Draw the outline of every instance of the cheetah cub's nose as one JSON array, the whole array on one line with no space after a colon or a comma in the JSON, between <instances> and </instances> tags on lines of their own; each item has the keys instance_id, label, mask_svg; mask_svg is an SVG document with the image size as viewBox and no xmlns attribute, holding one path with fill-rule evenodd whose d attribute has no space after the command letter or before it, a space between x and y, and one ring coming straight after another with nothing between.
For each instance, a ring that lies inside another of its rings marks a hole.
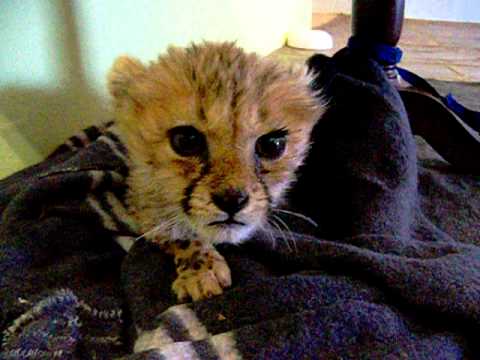
<instances>
[{"instance_id":1,"label":"cheetah cub's nose","mask_svg":"<svg viewBox=\"0 0 480 360\"><path fill-rule=\"evenodd\" d=\"M232 217L241 210L247 205L249 200L249 196L247 192L241 189L229 188L221 192L211 194L212 202L221 210L227 213L231 217Z\"/></svg>"}]
</instances>

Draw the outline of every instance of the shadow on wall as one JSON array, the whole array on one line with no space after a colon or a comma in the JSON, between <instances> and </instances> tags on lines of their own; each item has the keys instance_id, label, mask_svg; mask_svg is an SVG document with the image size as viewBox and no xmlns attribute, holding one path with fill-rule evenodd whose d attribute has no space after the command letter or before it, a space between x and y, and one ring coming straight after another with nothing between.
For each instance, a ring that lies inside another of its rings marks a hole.
<instances>
[{"instance_id":1,"label":"shadow on wall","mask_svg":"<svg viewBox=\"0 0 480 360\"><path fill-rule=\"evenodd\" d=\"M2 113L9 121L7 126L0 128L0 135L20 159L26 164L36 161L47 155L58 145L62 143L69 137L80 130L92 124L109 119L108 112L105 107L99 99L80 88L63 87L53 90L37 88L22 88L8 87L0 90L0 108ZM32 151L40 156L32 160ZM30 145L29 148L21 149L26 144Z\"/></svg>"},{"instance_id":2,"label":"shadow on wall","mask_svg":"<svg viewBox=\"0 0 480 360\"><path fill-rule=\"evenodd\" d=\"M85 80L75 16L72 2L65 0L56 0L49 3L55 11L55 31L53 52L49 57L55 58L56 67L52 70L58 74L59 82L42 88L30 87L20 87L12 85L0 88L0 114L6 117L6 121L0 121L0 139L13 151L15 158L25 165L29 165L41 159L70 136L85 127L109 119L109 115L106 110L105 101L99 98ZM15 24L21 37L21 27L26 24ZM31 56L26 53L21 53L17 56Z\"/></svg>"}]
</instances>

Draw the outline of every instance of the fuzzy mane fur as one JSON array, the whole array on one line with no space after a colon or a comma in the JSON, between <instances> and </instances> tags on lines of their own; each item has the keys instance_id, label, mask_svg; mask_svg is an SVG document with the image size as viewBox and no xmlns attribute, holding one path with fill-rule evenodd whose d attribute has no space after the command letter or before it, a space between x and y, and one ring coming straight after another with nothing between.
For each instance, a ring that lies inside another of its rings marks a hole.
<instances>
[{"instance_id":1,"label":"fuzzy mane fur","mask_svg":"<svg viewBox=\"0 0 480 360\"><path fill-rule=\"evenodd\" d=\"M225 242L237 242L249 236L254 230L266 226L269 209L278 205L282 195L294 179L294 172L301 163L307 150L311 129L324 110L309 85L311 79L304 69L288 68L253 54L248 54L232 43L205 43L183 48L171 47L158 60L147 65L129 57L120 57L113 66L108 81L122 138L128 147L132 168L129 178L130 192L128 196L129 207L144 232L157 229L150 238L158 242L193 236L212 243ZM240 228L214 228L207 224L222 218L222 211L212 203L211 193L228 188L243 188L250 196L249 205L237 215L246 225ZM208 144L208 155L204 158L179 156L172 148L168 135L169 130L179 126L192 126L204 135ZM260 160L255 155L255 143L260 136L279 129L288 131L287 147L284 154L277 160Z\"/></svg>"}]
</instances>

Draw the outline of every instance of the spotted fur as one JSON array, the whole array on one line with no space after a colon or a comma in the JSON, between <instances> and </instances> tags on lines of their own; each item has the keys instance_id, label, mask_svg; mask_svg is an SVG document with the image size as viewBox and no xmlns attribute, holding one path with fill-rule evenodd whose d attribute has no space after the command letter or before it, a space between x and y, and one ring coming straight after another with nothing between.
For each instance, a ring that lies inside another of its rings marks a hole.
<instances>
[{"instance_id":1,"label":"spotted fur","mask_svg":"<svg viewBox=\"0 0 480 360\"><path fill-rule=\"evenodd\" d=\"M132 169L128 179L130 190L127 203L144 233L148 232L150 240L163 244L182 239L195 240L201 243L205 252L220 256L211 246L224 242L237 243L249 237L252 232L265 226L270 209L278 205L285 191L294 179L295 169L301 164L308 146L309 135L314 124L324 110L309 86L311 79L304 69L292 69L248 53L231 43L205 43L183 48L172 47L156 61L146 65L128 57L121 57L115 63L109 76L109 85L122 137L129 151ZM174 127L192 125L206 137L209 150L200 156L182 157L173 151L167 132ZM248 204L235 217L242 225L209 226L214 222L224 220L226 215L212 200L212 193L232 188L245 190L249 197ZM260 159L255 154L255 145L258 137L276 130L285 130L288 134L286 152L277 160ZM186 251L174 245L175 251Z\"/></svg>"}]
</instances>

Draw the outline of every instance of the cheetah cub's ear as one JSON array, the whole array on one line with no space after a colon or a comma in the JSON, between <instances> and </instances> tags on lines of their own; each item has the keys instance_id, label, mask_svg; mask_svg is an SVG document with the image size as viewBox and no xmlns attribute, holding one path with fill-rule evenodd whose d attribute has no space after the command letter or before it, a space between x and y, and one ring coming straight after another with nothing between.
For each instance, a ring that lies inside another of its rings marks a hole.
<instances>
[{"instance_id":1,"label":"cheetah cub's ear","mask_svg":"<svg viewBox=\"0 0 480 360\"><path fill-rule=\"evenodd\" d=\"M113 98L115 108L123 110L140 110L142 106L142 101L140 93L136 87L138 80L145 76L146 68L139 60L126 56L121 56L115 61L108 76L108 88Z\"/></svg>"}]
</instances>

